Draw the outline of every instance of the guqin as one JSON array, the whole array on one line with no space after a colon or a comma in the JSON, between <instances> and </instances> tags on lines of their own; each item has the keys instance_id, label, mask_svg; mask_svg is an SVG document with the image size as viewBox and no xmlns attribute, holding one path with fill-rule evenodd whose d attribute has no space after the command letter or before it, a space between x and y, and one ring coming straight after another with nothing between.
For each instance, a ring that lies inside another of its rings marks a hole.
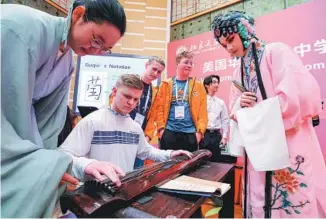
<instances>
[{"instance_id":1,"label":"guqin","mask_svg":"<svg viewBox=\"0 0 326 219\"><path fill-rule=\"evenodd\" d=\"M200 165L211 156L211 152L207 150L199 150L192 153L194 156L190 159L184 156L180 156L174 159L163 162L156 163L152 165L141 168L128 173L121 179L122 185L117 188L108 178L102 181L92 180L86 181L84 184L73 191L67 192L60 199L62 211L65 213L68 209L79 217L107 217L119 209L127 206L133 199L159 184L163 183L176 177Z\"/></svg>"}]
</instances>

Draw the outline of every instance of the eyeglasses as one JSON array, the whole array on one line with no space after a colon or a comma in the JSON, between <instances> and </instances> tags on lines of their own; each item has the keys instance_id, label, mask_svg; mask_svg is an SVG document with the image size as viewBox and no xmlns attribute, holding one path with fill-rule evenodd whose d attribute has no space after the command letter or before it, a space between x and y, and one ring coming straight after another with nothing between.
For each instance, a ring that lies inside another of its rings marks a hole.
<instances>
[{"instance_id":1,"label":"eyeglasses","mask_svg":"<svg viewBox=\"0 0 326 219\"><path fill-rule=\"evenodd\" d=\"M89 29L92 35L91 45L93 48L100 49L101 54L104 55L110 54L112 53L111 49L106 49L105 50L103 41L100 40L95 38L95 37L92 30L90 29ZM86 15L85 14L86 22L90 22L89 21Z\"/></svg>"}]
</instances>

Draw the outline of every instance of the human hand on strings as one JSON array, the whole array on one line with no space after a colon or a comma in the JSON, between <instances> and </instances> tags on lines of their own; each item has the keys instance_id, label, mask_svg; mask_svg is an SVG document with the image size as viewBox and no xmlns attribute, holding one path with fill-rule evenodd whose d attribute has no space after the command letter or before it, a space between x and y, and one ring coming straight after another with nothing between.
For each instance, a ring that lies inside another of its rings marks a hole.
<instances>
[{"instance_id":1,"label":"human hand on strings","mask_svg":"<svg viewBox=\"0 0 326 219\"><path fill-rule=\"evenodd\" d=\"M67 184L67 190L69 191L74 190L79 183L79 180L75 178L69 174L68 173L64 173L64 174L60 181L59 186L62 186L63 184Z\"/></svg>"},{"instance_id":2,"label":"human hand on strings","mask_svg":"<svg viewBox=\"0 0 326 219\"><path fill-rule=\"evenodd\" d=\"M241 96L240 102L240 106L243 107L252 107L256 104L257 100L257 95L256 97L255 93L249 92L243 92Z\"/></svg>"},{"instance_id":3,"label":"human hand on strings","mask_svg":"<svg viewBox=\"0 0 326 219\"><path fill-rule=\"evenodd\" d=\"M172 158L179 156L184 155L191 159L193 156L194 155L190 152L185 150L174 150L176 151L172 151L170 157L171 155L171 159Z\"/></svg>"},{"instance_id":4,"label":"human hand on strings","mask_svg":"<svg viewBox=\"0 0 326 219\"><path fill-rule=\"evenodd\" d=\"M92 162L86 166L84 170L85 174L91 175L95 177L96 179L100 181L106 178L108 178L119 187L121 184L120 177L124 177L126 175L125 174L121 168L109 162L101 161L94 161Z\"/></svg>"}]
</instances>

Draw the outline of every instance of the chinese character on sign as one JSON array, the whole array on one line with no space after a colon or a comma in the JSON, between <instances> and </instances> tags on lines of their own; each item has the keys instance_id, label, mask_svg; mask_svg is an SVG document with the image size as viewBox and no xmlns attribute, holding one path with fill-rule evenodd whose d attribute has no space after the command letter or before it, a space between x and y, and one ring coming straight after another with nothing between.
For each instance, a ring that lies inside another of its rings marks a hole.
<instances>
[{"instance_id":1,"label":"chinese character on sign","mask_svg":"<svg viewBox=\"0 0 326 219\"><path fill-rule=\"evenodd\" d=\"M209 40L208 39L205 45L205 48L210 48L211 46L211 41Z\"/></svg>"},{"instance_id":2,"label":"chinese character on sign","mask_svg":"<svg viewBox=\"0 0 326 219\"><path fill-rule=\"evenodd\" d=\"M189 47L189 51L193 51L197 49L197 46L195 45L190 45Z\"/></svg>"},{"instance_id":3,"label":"chinese character on sign","mask_svg":"<svg viewBox=\"0 0 326 219\"><path fill-rule=\"evenodd\" d=\"M100 96L101 96L102 86L102 80L98 77L100 76L89 76L87 81L86 100L91 101L95 101L99 100Z\"/></svg>"},{"instance_id":4,"label":"chinese character on sign","mask_svg":"<svg viewBox=\"0 0 326 219\"><path fill-rule=\"evenodd\" d=\"M220 44L215 40L213 42L213 47L216 48L220 48Z\"/></svg>"},{"instance_id":5,"label":"chinese character on sign","mask_svg":"<svg viewBox=\"0 0 326 219\"><path fill-rule=\"evenodd\" d=\"M231 67L236 68L234 67L240 66L240 59L234 58L233 59L229 59L228 61L229 65L227 66Z\"/></svg>"},{"instance_id":6,"label":"chinese character on sign","mask_svg":"<svg viewBox=\"0 0 326 219\"><path fill-rule=\"evenodd\" d=\"M210 62L205 62L203 65L203 74L207 73L208 72L213 72L214 70L214 65L213 61L208 61Z\"/></svg>"},{"instance_id":7,"label":"chinese character on sign","mask_svg":"<svg viewBox=\"0 0 326 219\"><path fill-rule=\"evenodd\" d=\"M218 60L215 60L215 71L221 70L225 70L227 66L226 65L226 59L222 59Z\"/></svg>"},{"instance_id":8,"label":"chinese character on sign","mask_svg":"<svg viewBox=\"0 0 326 219\"><path fill-rule=\"evenodd\" d=\"M321 54L322 54L326 53L326 40L324 39L320 39L322 40L317 40L314 44L314 51L318 51L320 55Z\"/></svg>"},{"instance_id":9,"label":"chinese character on sign","mask_svg":"<svg viewBox=\"0 0 326 219\"><path fill-rule=\"evenodd\" d=\"M200 43L198 47L199 51L200 50L204 48L203 41L200 41Z\"/></svg>"},{"instance_id":10,"label":"chinese character on sign","mask_svg":"<svg viewBox=\"0 0 326 219\"><path fill-rule=\"evenodd\" d=\"M300 55L302 57L304 57L304 55L306 52L310 52L311 51L311 47L310 44L305 44L301 43L299 46L295 47L294 46L294 51Z\"/></svg>"}]
</instances>

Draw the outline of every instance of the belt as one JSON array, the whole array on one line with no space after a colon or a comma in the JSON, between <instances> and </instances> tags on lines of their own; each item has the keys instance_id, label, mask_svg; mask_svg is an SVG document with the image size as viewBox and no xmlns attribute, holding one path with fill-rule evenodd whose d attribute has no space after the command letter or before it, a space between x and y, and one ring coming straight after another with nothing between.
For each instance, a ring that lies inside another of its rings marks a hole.
<instances>
[{"instance_id":1,"label":"belt","mask_svg":"<svg viewBox=\"0 0 326 219\"><path fill-rule=\"evenodd\" d=\"M206 132L211 133L220 133L220 129L206 129Z\"/></svg>"}]
</instances>

